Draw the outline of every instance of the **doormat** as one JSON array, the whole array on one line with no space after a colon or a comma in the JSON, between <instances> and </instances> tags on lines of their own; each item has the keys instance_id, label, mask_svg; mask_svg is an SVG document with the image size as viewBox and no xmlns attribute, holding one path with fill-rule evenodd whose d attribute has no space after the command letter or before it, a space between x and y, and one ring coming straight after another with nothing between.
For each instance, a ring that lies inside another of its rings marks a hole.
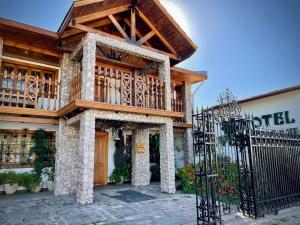
<instances>
[{"instance_id":1,"label":"doormat","mask_svg":"<svg viewBox=\"0 0 300 225\"><path fill-rule=\"evenodd\" d=\"M156 197L141 193L141 192L130 190L126 190L124 191L118 191L119 195L109 195L103 194L105 195L118 200L128 203L140 202L145 201L156 199Z\"/></svg>"}]
</instances>

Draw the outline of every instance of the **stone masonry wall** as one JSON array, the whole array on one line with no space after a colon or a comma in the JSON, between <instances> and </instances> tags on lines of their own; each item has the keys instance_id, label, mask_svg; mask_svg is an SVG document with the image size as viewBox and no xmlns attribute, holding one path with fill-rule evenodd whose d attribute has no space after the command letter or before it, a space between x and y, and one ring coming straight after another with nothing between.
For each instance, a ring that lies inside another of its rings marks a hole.
<instances>
[{"instance_id":1,"label":"stone masonry wall","mask_svg":"<svg viewBox=\"0 0 300 225\"><path fill-rule=\"evenodd\" d=\"M94 36L90 33L89 32L83 42L83 48L82 69L82 88L81 99L84 100L94 100L94 92L95 72L95 67L96 57L95 59L96 53L96 42Z\"/></svg>"},{"instance_id":2,"label":"stone masonry wall","mask_svg":"<svg viewBox=\"0 0 300 225\"><path fill-rule=\"evenodd\" d=\"M149 129L136 129L133 131L132 148L132 178L131 182L133 186L146 186L150 184L150 163L149 142ZM143 143L144 147L144 153L138 153L138 145Z\"/></svg>"},{"instance_id":3,"label":"stone masonry wall","mask_svg":"<svg viewBox=\"0 0 300 225\"><path fill-rule=\"evenodd\" d=\"M184 107L185 113L185 121L188 123L192 123L192 85L189 83L185 83L183 89L183 93L185 105ZM185 162L188 163L192 163L194 162L193 149L193 143L192 130L191 128L187 128L184 135L184 144Z\"/></svg>"},{"instance_id":4,"label":"stone masonry wall","mask_svg":"<svg viewBox=\"0 0 300 225\"><path fill-rule=\"evenodd\" d=\"M2 66L2 62L3 48L3 39L0 35L0 68Z\"/></svg>"},{"instance_id":5,"label":"stone masonry wall","mask_svg":"<svg viewBox=\"0 0 300 225\"><path fill-rule=\"evenodd\" d=\"M55 195L60 195L72 193L76 192L77 182L77 175L78 171L77 170L78 155L79 133L79 126L68 126L66 121L64 119L60 119L56 137L56 155L55 168L56 172L55 177L55 192L54 190Z\"/></svg>"},{"instance_id":6,"label":"stone masonry wall","mask_svg":"<svg viewBox=\"0 0 300 225\"><path fill-rule=\"evenodd\" d=\"M89 204L93 202L94 173L94 162L95 140L95 118L93 114L88 110L82 113L80 117L80 126L79 147L78 162L77 195L77 201L81 204Z\"/></svg>"},{"instance_id":7,"label":"stone masonry wall","mask_svg":"<svg viewBox=\"0 0 300 225\"><path fill-rule=\"evenodd\" d=\"M161 191L164 192L171 194L171 193L175 193L176 190L175 185L175 160L173 130L173 122L171 121L160 126L160 173L161 181L160 185L161 187Z\"/></svg>"}]
</instances>

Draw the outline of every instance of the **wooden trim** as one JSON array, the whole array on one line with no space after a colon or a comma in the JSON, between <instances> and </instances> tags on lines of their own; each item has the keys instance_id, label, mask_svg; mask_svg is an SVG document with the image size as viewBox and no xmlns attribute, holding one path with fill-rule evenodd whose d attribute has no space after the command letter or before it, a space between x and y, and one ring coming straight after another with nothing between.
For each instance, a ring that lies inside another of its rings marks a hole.
<instances>
[{"instance_id":1,"label":"wooden trim","mask_svg":"<svg viewBox=\"0 0 300 225\"><path fill-rule=\"evenodd\" d=\"M114 104L102 103L93 101L79 100L75 100L75 101L69 104L64 107L58 112L58 116L61 117L79 108L84 109L92 109L101 110L112 111L123 112L139 114L149 115L153 115L165 117L181 118L185 117L183 112L175 112L171 111L154 109L148 108L143 108L131 106L115 105Z\"/></svg>"},{"instance_id":2,"label":"wooden trim","mask_svg":"<svg viewBox=\"0 0 300 225\"><path fill-rule=\"evenodd\" d=\"M130 39L126 33L118 22L113 15L110 15L108 16L109 18L121 34L125 39L125 40L130 41Z\"/></svg>"},{"instance_id":3,"label":"wooden trim","mask_svg":"<svg viewBox=\"0 0 300 225\"><path fill-rule=\"evenodd\" d=\"M192 46L195 50L198 48L197 46L190 38L181 28L171 15L169 14L165 7L161 4L159 0L153 0L160 9L167 17L176 28L179 32L180 34L184 36L184 37Z\"/></svg>"},{"instance_id":4,"label":"wooden trim","mask_svg":"<svg viewBox=\"0 0 300 225\"><path fill-rule=\"evenodd\" d=\"M7 46L14 47L22 49L29 51L30 51L42 54L57 57L62 57L62 54L54 51L41 48L31 46L27 44L14 41L6 40L5 38L4 43L4 45Z\"/></svg>"},{"instance_id":5,"label":"wooden trim","mask_svg":"<svg viewBox=\"0 0 300 225\"><path fill-rule=\"evenodd\" d=\"M150 28L150 29L154 31L155 33L160 39L163 43L171 52L172 53L176 55L177 55L177 52L176 51L169 43L160 33L156 28L150 21L143 13L142 11L137 8L137 9L139 13L138 15L141 17Z\"/></svg>"},{"instance_id":6,"label":"wooden trim","mask_svg":"<svg viewBox=\"0 0 300 225\"><path fill-rule=\"evenodd\" d=\"M131 4L128 4L121 6L111 9L106 10L99 12L75 18L73 19L75 19L77 23L82 23L98 19L111 15L123 12L128 10L130 5ZM71 25L70 22L69 25Z\"/></svg>"},{"instance_id":7,"label":"wooden trim","mask_svg":"<svg viewBox=\"0 0 300 225\"><path fill-rule=\"evenodd\" d=\"M188 123L178 123L174 122L173 125L174 127L179 128L192 128L192 124Z\"/></svg>"},{"instance_id":8,"label":"wooden trim","mask_svg":"<svg viewBox=\"0 0 300 225\"><path fill-rule=\"evenodd\" d=\"M21 29L35 33L43 35L50 37L54 39L58 39L59 38L57 33L47 30L33 26L18 22L15 21L2 18L0 18L0 24L4 24L4 25L13 27Z\"/></svg>"},{"instance_id":9,"label":"wooden trim","mask_svg":"<svg viewBox=\"0 0 300 225\"><path fill-rule=\"evenodd\" d=\"M143 34L136 28L135 27L136 35L140 38L144 37L143 36ZM128 18L124 18L124 22L131 28L131 20L130 22ZM150 47L153 47L149 41L146 41L145 44Z\"/></svg>"},{"instance_id":10,"label":"wooden trim","mask_svg":"<svg viewBox=\"0 0 300 225\"><path fill-rule=\"evenodd\" d=\"M53 117L57 117L57 112L53 111L41 110L35 109L23 108L11 107L7 106L4 106L0 107L0 113L5 114L14 114L25 115L40 116Z\"/></svg>"},{"instance_id":11,"label":"wooden trim","mask_svg":"<svg viewBox=\"0 0 300 225\"><path fill-rule=\"evenodd\" d=\"M141 45L150 39L156 34L154 33L156 32L152 31L150 32L139 40L137 43L140 45Z\"/></svg>"},{"instance_id":12,"label":"wooden trim","mask_svg":"<svg viewBox=\"0 0 300 225\"><path fill-rule=\"evenodd\" d=\"M131 10L131 22L130 20L131 27L130 25L131 31L131 40L132 42L136 42L136 13L134 8L132 9Z\"/></svg>"},{"instance_id":13,"label":"wooden trim","mask_svg":"<svg viewBox=\"0 0 300 225\"><path fill-rule=\"evenodd\" d=\"M78 0L74 2L74 7L76 7L74 8L79 7L95 3L105 1L103 0Z\"/></svg>"},{"instance_id":14,"label":"wooden trim","mask_svg":"<svg viewBox=\"0 0 300 225\"><path fill-rule=\"evenodd\" d=\"M47 124L59 125L59 120L57 119L38 118L34 117L26 117L14 116L4 115L0 115L0 121L16 122L27 123Z\"/></svg>"}]
</instances>

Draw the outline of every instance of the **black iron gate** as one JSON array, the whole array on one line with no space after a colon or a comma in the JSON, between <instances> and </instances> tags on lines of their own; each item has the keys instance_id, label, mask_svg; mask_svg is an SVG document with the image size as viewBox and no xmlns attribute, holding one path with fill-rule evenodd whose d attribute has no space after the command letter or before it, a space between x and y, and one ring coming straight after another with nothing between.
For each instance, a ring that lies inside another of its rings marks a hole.
<instances>
[{"instance_id":1,"label":"black iron gate","mask_svg":"<svg viewBox=\"0 0 300 225\"><path fill-rule=\"evenodd\" d=\"M289 207L300 203L300 135L296 134L290 134L282 130L266 129L255 129L253 122L250 118L246 116L242 118L238 116L224 116L209 110L202 110L193 114L193 140L195 165L196 169L195 180L196 199L197 209L197 218L198 224L222 224L222 215L240 210L246 215L257 218L269 212L273 212L283 208Z\"/></svg>"}]
</instances>

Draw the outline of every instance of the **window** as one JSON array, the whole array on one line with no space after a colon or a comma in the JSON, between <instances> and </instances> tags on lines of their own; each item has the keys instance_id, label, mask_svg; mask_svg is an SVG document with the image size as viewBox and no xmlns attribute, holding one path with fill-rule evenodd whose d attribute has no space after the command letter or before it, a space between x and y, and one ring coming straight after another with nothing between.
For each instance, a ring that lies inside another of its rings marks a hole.
<instances>
[{"instance_id":1,"label":"window","mask_svg":"<svg viewBox=\"0 0 300 225\"><path fill-rule=\"evenodd\" d=\"M31 167L30 164L34 157L30 157L30 151L32 144L31 138L34 131L30 131L25 129L23 130L6 130L0 129L0 168L16 168ZM54 146L55 145L54 136L51 144Z\"/></svg>"}]
</instances>

